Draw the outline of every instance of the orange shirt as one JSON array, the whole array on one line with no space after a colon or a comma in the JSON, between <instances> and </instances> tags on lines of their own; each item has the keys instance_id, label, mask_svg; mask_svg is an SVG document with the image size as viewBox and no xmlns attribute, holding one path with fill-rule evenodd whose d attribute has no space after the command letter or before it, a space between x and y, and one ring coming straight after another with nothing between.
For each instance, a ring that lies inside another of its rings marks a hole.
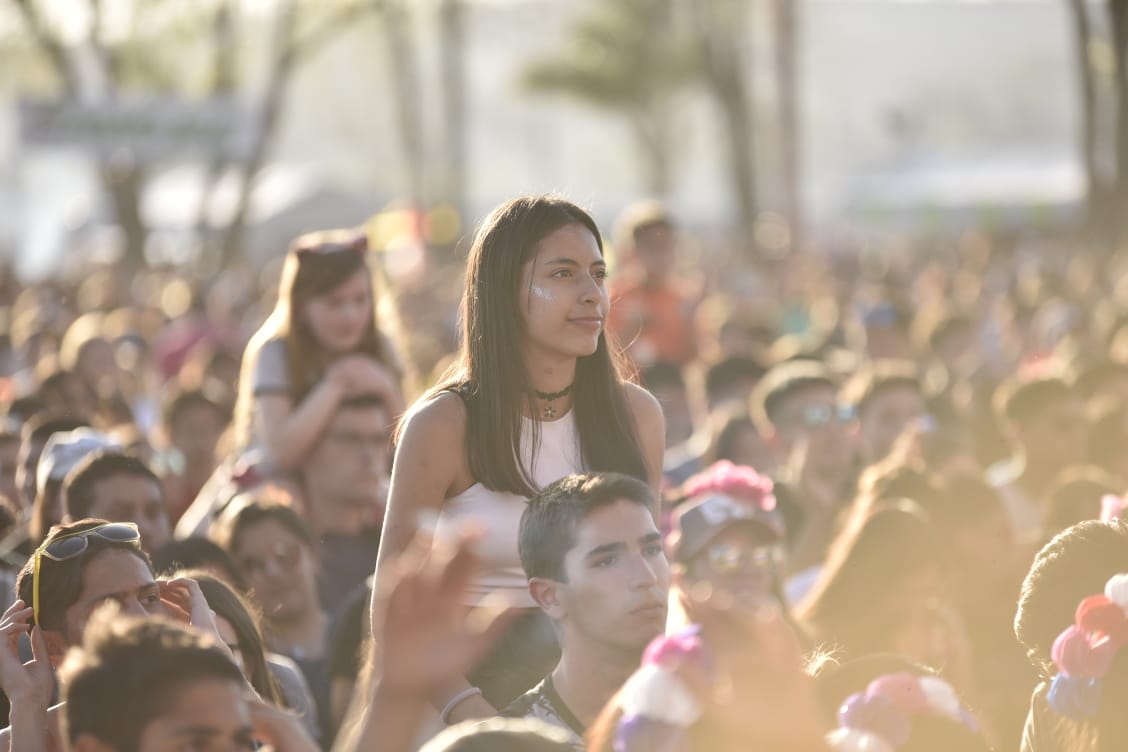
<instances>
[{"instance_id":1,"label":"orange shirt","mask_svg":"<svg viewBox=\"0 0 1128 752\"><path fill-rule=\"evenodd\" d=\"M653 289L636 283L612 289L608 328L620 346L626 348L629 355L639 367L645 367L657 362L666 362L683 365L693 359L696 353L693 320L694 304L676 288L668 284Z\"/></svg>"}]
</instances>

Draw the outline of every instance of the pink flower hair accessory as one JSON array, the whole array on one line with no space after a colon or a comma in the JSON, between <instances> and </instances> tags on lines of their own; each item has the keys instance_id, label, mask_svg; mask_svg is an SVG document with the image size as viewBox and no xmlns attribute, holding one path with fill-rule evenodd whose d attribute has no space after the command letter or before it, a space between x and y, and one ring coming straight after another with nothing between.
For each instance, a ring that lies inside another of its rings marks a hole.
<instances>
[{"instance_id":1,"label":"pink flower hair accessory","mask_svg":"<svg viewBox=\"0 0 1128 752\"><path fill-rule=\"evenodd\" d=\"M1051 708L1060 714L1072 718L1092 717L1100 708L1101 682L1121 648L1128 643L1128 611L1124 605L1128 597L1128 574L1117 574L1107 581L1103 593L1089 596L1082 600L1075 612L1074 622L1059 634L1052 646L1051 657L1060 672L1053 679L1047 698Z\"/></svg>"},{"instance_id":2,"label":"pink flower hair accessory","mask_svg":"<svg viewBox=\"0 0 1128 752\"><path fill-rule=\"evenodd\" d=\"M938 715L963 724L973 731L977 730L974 718L963 708L955 691L948 683L937 677L918 677L908 673L897 673L878 677L869 684L864 693L856 693L847 698L838 712L839 728L827 736L827 740L836 752L892 752L906 743L911 737L913 716Z\"/></svg>"}]
</instances>

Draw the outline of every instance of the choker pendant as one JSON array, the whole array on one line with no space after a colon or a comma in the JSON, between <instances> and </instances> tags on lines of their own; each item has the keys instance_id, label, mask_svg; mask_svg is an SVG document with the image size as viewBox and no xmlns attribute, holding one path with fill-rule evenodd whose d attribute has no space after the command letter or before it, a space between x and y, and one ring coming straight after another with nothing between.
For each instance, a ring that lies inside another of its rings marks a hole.
<instances>
[{"instance_id":1,"label":"choker pendant","mask_svg":"<svg viewBox=\"0 0 1128 752\"><path fill-rule=\"evenodd\" d=\"M542 415L543 419L551 420L555 418L557 414L555 409L552 403L556 400L569 394L572 389L574 384L569 384L566 388L558 392L547 393L534 390L535 397L546 403L542 411Z\"/></svg>"}]
</instances>

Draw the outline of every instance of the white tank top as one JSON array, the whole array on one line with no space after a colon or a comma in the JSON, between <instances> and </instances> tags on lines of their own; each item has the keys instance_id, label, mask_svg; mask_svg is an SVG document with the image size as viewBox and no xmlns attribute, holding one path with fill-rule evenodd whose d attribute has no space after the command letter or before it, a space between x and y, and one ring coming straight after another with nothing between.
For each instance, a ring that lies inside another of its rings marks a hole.
<instances>
[{"instance_id":1,"label":"white tank top","mask_svg":"<svg viewBox=\"0 0 1128 752\"><path fill-rule=\"evenodd\" d=\"M482 533L476 550L484 565L483 574L473 582L469 595L470 603L476 603L489 594L500 590L510 598L512 605L519 607L537 607L528 592L527 581L519 559L517 542L520 518L527 502L527 498L515 494L492 491L479 483L444 502L436 522L435 537L441 539L453 539L467 523ZM523 416L520 444L523 467L531 469L532 480L537 488L542 488L567 475L584 471L573 411L557 420L539 422L540 439L536 457L532 456L532 420Z\"/></svg>"}]
</instances>

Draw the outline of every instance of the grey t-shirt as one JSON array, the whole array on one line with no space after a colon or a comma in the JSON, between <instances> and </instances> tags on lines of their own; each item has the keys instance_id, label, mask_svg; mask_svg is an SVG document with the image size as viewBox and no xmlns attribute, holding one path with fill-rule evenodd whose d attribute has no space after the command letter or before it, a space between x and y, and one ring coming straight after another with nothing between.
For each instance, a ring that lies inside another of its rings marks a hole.
<instances>
[{"instance_id":1,"label":"grey t-shirt","mask_svg":"<svg viewBox=\"0 0 1128 752\"><path fill-rule=\"evenodd\" d=\"M535 718L562 729L570 734L574 752L584 752L585 748L583 737L586 730L582 724L565 704L557 693L550 674L539 684L517 699L501 712L500 716L512 718Z\"/></svg>"},{"instance_id":2,"label":"grey t-shirt","mask_svg":"<svg viewBox=\"0 0 1128 752\"><path fill-rule=\"evenodd\" d=\"M288 370L286 346L284 341L278 338L269 340L260 348L252 375L252 392L254 396L276 393L289 394L291 386Z\"/></svg>"}]
</instances>

